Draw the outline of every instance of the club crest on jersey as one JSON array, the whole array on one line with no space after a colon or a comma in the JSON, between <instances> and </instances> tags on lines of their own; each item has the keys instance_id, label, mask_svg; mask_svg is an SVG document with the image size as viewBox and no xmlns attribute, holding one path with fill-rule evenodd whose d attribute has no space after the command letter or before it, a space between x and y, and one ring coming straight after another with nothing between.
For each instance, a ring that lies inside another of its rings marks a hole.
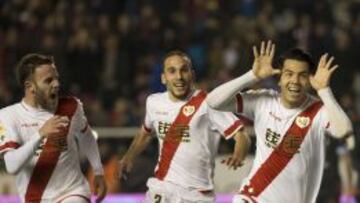
<instances>
[{"instance_id":1,"label":"club crest on jersey","mask_svg":"<svg viewBox=\"0 0 360 203\"><path fill-rule=\"evenodd\" d=\"M295 122L297 123L295 124L301 128L304 128L308 126L310 123L310 118L308 117L297 117Z\"/></svg>"},{"instance_id":2,"label":"club crest on jersey","mask_svg":"<svg viewBox=\"0 0 360 203\"><path fill-rule=\"evenodd\" d=\"M185 106L182 110L182 112L185 116L189 117L188 116L192 115L195 111L195 106L191 105L189 105Z\"/></svg>"}]
</instances>

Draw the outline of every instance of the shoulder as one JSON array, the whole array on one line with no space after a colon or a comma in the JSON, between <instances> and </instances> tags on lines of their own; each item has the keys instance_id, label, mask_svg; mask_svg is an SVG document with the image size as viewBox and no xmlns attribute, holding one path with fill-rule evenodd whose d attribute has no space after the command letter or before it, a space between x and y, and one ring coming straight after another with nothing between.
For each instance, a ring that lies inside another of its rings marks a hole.
<instances>
[{"instance_id":1,"label":"shoulder","mask_svg":"<svg viewBox=\"0 0 360 203\"><path fill-rule=\"evenodd\" d=\"M147 96L146 101L147 105L151 105L165 100L167 96L167 93L165 92L161 92L163 93L154 93Z\"/></svg>"},{"instance_id":2,"label":"shoulder","mask_svg":"<svg viewBox=\"0 0 360 203\"><path fill-rule=\"evenodd\" d=\"M75 97L69 96L65 96L67 97L60 97L59 100L57 111L58 114L66 114L73 115L79 107L82 107L82 102L81 104L80 100Z\"/></svg>"},{"instance_id":3,"label":"shoulder","mask_svg":"<svg viewBox=\"0 0 360 203\"><path fill-rule=\"evenodd\" d=\"M16 117L17 115L21 115L20 110L21 112L21 104L19 103L18 103L2 108L0 111L0 122L3 123L10 124L16 122Z\"/></svg>"},{"instance_id":4,"label":"shoulder","mask_svg":"<svg viewBox=\"0 0 360 203\"><path fill-rule=\"evenodd\" d=\"M5 107L1 109L0 110L0 116L5 117L3 116L9 117L7 116L11 116L20 112L22 107L21 108L21 103L17 103L13 104L9 106Z\"/></svg>"},{"instance_id":5,"label":"shoulder","mask_svg":"<svg viewBox=\"0 0 360 203\"><path fill-rule=\"evenodd\" d=\"M263 97L277 97L279 93L277 93L279 92L271 89L258 89L256 90L249 90L245 92L244 93L244 94L256 96Z\"/></svg>"},{"instance_id":6,"label":"shoulder","mask_svg":"<svg viewBox=\"0 0 360 203\"><path fill-rule=\"evenodd\" d=\"M59 100L59 105L60 103L63 104L70 104L74 105L81 104L81 102L79 98L72 96L63 96L65 97L60 97Z\"/></svg>"}]
</instances>

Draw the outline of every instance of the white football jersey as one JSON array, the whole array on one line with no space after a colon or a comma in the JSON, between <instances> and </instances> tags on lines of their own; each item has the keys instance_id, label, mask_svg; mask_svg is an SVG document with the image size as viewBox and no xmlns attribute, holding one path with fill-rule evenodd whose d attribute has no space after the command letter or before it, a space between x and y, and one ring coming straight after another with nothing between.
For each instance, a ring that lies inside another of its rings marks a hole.
<instances>
[{"instance_id":1,"label":"white football jersey","mask_svg":"<svg viewBox=\"0 0 360 203\"><path fill-rule=\"evenodd\" d=\"M241 186L240 193L247 192L251 198L246 198L249 202L270 203L290 202L295 203L311 203L316 201L317 194L319 190L322 177L325 159L325 131L328 131L328 120L321 103L317 101L314 97L309 96L306 102L298 108L294 109L288 109L283 106L280 101L279 93L271 90L260 90L256 91L250 91L243 93L237 95L237 111L254 121L254 128L257 140L256 145L256 153L252 168L250 173ZM280 152L274 149L283 141L284 136L292 125L300 129L309 128L302 142L296 139L284 139L284 151ZM318 104L318 109L314 111L315 116L310 123L311 118L298 115L310 106L315 106L314 103ZM278 155L285 152L291 151L296 153L287 162L283 160L288 155ZM251 195L263 187L260 194ZM255 185L260 186L259 188L253 188ZM276 174L273 178L270 174Z\"/></svg>"},{"instance_id":2,"label":"white football jersey","mask_svg":"<svg viewBox=\"0 0 360 203\"><path fill-rule=\"evenodd\" d=\"M168 92L153 94L147 98L146 107L146 114L144 124L144 128L148 130L154 130L159 141L159 158L157 166L155 170L155 177L188 188L195 188L201 190L213 190L213 178L214 160L217 153L219 141L222 134L227 139L231 138L242 126L241 122L234 114L227 112L220 112L210 108L205 101L206 93L202 91L197 90L188 101L181 101L175 102L170 100ZM174 132L177 136L177 146L172 140L168 143L164 142L165 137L169 130L170 126L173 126ZM187 118L192 118L186 124L175 121L178 117ZM159 167L165 162L170 162L165 168ZM198 106L189 104L189 100L199 104Z\"/></svg>"},{"instance_id":3,"label":"white football jersey","mask_svg":"<svg viewBox=\"0 0 360 203\"><path fill-rule=\"evenodd\" d=\"M55 139L44 139L32 157L22 168L16 176L16 183L19 194L23 202L53 202L57 199L64 196L73 194L82 195L86 197L90 197L90 190L87 182L80 169L79 152L78 146L76 140L76 136L85 131L87 127L87 123L81 103L74 98L60 98L58 108L56 115L66 115L70 119L70 123L66 131L60 135ZM23 101L0 110L0 154L3 154L10 150L15 149L23 145L35 136L39 136L37 133L45 121L54 116L54 114L31 107Z\"/></svg>"}]
</instances>

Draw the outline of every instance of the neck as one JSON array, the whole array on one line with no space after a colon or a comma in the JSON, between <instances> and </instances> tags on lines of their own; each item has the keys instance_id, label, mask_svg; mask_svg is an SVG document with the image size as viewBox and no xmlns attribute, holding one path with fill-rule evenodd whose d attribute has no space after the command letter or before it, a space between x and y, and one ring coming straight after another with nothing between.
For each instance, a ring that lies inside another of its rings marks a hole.
<instances>
[{"instance_id":1,"label":"neck","mask_svg":"<svg viewBox=\"0 0 360 203\"><path fill-rule=\"evenodd\" d=\"M24 102L28 105L36 109L43 110L50 112L55 112L55 109L49 109L43 106L38 102L37 102L35 98L30 96L25 95L25 97L23 99Z\"/></svg>"},{"instance_id":2,"label":"neck","mask_svg":"<svg viewBox=\"0 0 360 203\"><path fill-rule=\"evenodd\" d=\"M180 98L175 96L169 91L168 92L170 100L174 102L183 101L184 101L188 100L189 96L190 98L191 96L195 90L196 89L190 89L187 94Z\"/></svg>"},{"instance_id":3,"label":"neck","mask_svg":"<svg viewBox=\"0 0 360 203\"><path fill-rule=\"evenodd\" d=\"M41 108L40 104L37 103L35 99L27 96L26 95L23 99L24 102L28 105L34 108L40 109Z\"/></svg>"}]
</instances>

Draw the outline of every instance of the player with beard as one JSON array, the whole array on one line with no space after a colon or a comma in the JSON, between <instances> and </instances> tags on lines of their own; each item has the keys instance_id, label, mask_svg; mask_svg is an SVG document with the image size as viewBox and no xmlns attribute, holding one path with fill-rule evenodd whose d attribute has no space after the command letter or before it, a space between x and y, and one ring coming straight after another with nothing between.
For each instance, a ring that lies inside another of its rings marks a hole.
<instances>
[{"instance_id":1,"label":"player with beard","mask_svg":"<svg viewBox=\"0 0 360 203\"><path fill-rule=\"evenodd\" d=\"M322 177L325 159L325 133L338 138L343 138L352 134L352 126L350 120L335 99L329 86L331 76L338 66L333 64L334 58L324 54L321 58L316 69L310 55L299 49L292 49L282 55L280 62L280 69L273 69L272 62L275 51L275 45L270 41L266 44L262 41L260 52L254 47L255 58L252 69L247 73L214 89L209 95L207 101L210 106L219 110L230 111L242 114L254 121L254 127L257 140L255 158L250 173L243 183L238 194L234 197L233 202L240 203L246 202L251 203L278 203L282 202L303 203L312 203L316 201L316 197L319 190ZM245 92L238 92L261 80L280 73L279 85L282 92L270 90L252 90ZM311 87L318 92L319 99L309 94Z\"/></svg>"},{"instance_id":2,"label":"player with beard","mask_svg":"<svg viewBox=\"0 0 360 203\"><path fill-rule=\"evenodd\" d=\"M232 156L227 159L226 163L231 168L235 169L240 166L246 155L249 139L246 134L241 134L242 122L232 114L212 110L204 101L207 95L204 91L194 88L194 75L190 58L184 53L180 51L171 51L164 57L161 81L168 88L166 92L153 94L148 97L146 103L146 113L143 125L133 141L129 149L120 162L120 176L132 169L134 160L145 148L151 139L152 132L157 136L159 143L159 155L154 177L150 178L147 183L148 189L145 202L177 203L196 202L215 202L213 179L215 158L221 134L227 139L234 138L236 142Z\"/></svg>"},{"instance_id":3,"label":"player with beard","mask_svg":"<svg viewBox=\"0 0 360 203\"><path fill-rule=\"evenodd\" d=\"M23 203L81 203L90 202L91 193L88 183L80 169L79 150L85 153L95 172L94 184L98 195L97 203L102 201L106 194L106 186L103 175L103 170L96 141L90 127L87 122L81 103L78 99L71 97L59 97L59 75L52 57L38 54L28 54L21 59L17 66L17 74L18 80L24 91L24 96L21 102L9 106L0 110L0 153L4 159L7 172L16 175L16 184Z\"/></svg>"}]
</instances>

